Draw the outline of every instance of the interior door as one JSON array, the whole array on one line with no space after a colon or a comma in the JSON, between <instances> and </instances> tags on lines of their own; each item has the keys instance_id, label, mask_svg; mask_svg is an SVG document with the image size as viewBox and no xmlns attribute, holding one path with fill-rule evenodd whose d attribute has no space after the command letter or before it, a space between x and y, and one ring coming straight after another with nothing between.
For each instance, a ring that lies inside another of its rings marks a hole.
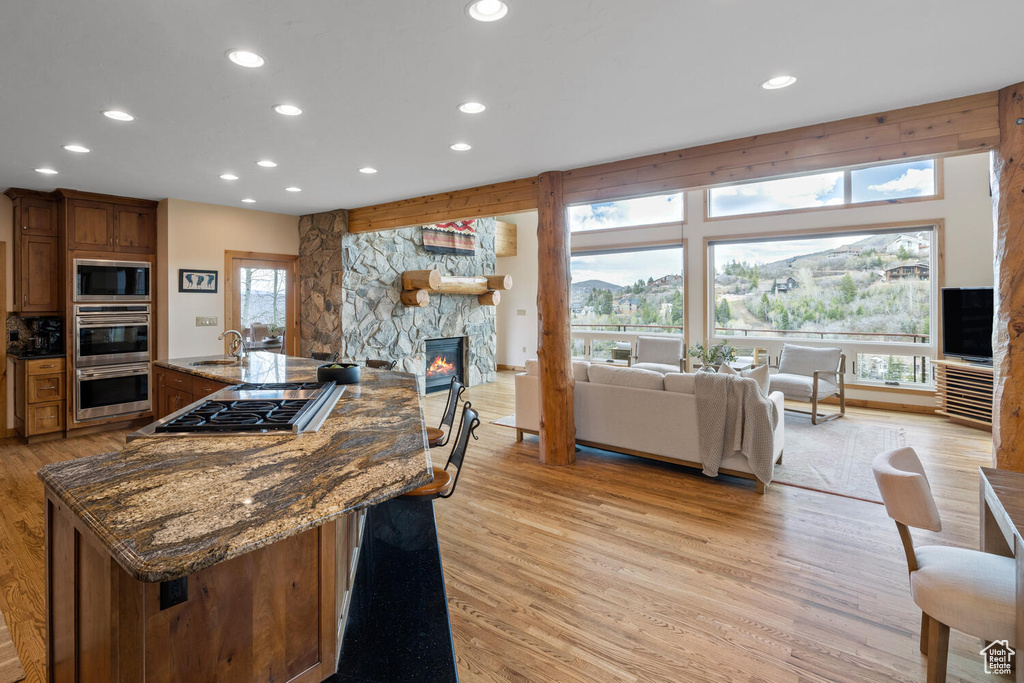
<instances>
[{"instance_id":1,"label":"interior door","mask_svg":"<svg viewBox=\"0 0 1024 683\"><path fill-rule=\"evenodd\" d=\"M299 355L297 267L297 256L240 252L226 252L227 287L230 293L229 309L226 313L227 328L241 331L249 349L291 355Z\"/></svg>"}]
</instances>

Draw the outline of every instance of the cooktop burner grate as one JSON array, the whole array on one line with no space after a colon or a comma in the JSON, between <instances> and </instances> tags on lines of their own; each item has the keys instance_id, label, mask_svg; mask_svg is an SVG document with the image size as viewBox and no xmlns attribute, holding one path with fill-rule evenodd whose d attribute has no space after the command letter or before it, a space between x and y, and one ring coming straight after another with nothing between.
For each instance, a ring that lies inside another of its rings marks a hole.
<instances>
[{"instance_id":1,"label":"cooktop burner grate","mask_svg":"<svg viewBox=\"0 0 1024 683\"><path fill-rule=\"evenodd\" d=\"M162 433L285 431L296 431L327 397L335 385L330 383L295 382L297 383L243 384L232 387L228 391L244 396L246 391L251 393L249 398L225 398L222 392L185 413L155 427L154 432ZM303 398L284 397L296 391L306 392Z\"/></svg>"}]
</instances>

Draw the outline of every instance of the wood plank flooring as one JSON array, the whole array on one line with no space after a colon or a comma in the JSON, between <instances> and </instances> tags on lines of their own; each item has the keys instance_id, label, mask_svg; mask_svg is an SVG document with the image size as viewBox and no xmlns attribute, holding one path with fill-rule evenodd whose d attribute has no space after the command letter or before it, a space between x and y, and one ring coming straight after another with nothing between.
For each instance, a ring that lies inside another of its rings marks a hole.
<instances>
[{"instance_id":1,"label":"wood plank flooring","mask_svg":"<svg viewBox=\"0 0 1024 683\"><path fill-rule=\"evenodd\" d=\"M482 413L481 441L471 443L456 495L435 505L459 669L462 681L718 681L811 682L924 681L924 659L917 650L920 615L910 599L906 566L896 530L879 505L775 484L762 497L744 480L709 480L694 471L651 461L584 450L573 467L556 468L539 465L535 436L516 445L513 431L488 422L514 412L512 372L501 372L497 383L470 388L468 396ZM43 494L34 470L48 462L113 450L121 444L125 431L28 446L11 439L0 442L0 602L31 683L44 681L45 635L43 603ZM991 464L991 435L933 417L851 409L846 420L901 426L925 460L945 523L942 534L917 533L916 540L978 547L978 466ZM950 644L949 681L991 681L983 672L977 639L953 632ZM443 392L426 399L428 423L436 422L443 407Z\"/></svg>"}]
</instances>

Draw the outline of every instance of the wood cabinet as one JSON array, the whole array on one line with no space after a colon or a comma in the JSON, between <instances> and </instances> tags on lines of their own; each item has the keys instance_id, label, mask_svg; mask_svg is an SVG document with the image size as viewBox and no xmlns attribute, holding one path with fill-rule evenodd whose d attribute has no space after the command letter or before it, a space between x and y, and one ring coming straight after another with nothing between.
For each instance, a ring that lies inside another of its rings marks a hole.
<instances>
[{"instance_id":1,"label":"wood cabinet","mask_svg":"<svg viewBox=\"0 0 1024 683\"><path fill-rule=\"evenodd\" d=\"M33 314L60 312L63 308L63 281L60 256L60 242L58 230L58 201L53 194L13 189L5 193L12 199L13 215L14 311Z\"/></svg>"},{"instance_id":2,"label":"wood cabinet","mask_svg":"<svg viewBox=\"0 0 1024 683\"><path fill-rule=\"evenodd\" d=\"M153 382L155 400L154 411L156 419L161 419L193 402L231 385L226 383L199 377L186 373L159 367L154 367Z\"/></svg>"},{"instance_id":3,"label":"wood cabinet","mask_svg":"<svg viewBox=\"0 0 1024 683\"><path fill-rule=\"evenodd\" d=\"M938 360L932 362L935 368L936 396L938 407L936 413L949 417L952 421L980 428L992 429L993 391L994 371L992 367L973 364L960 361Z\"/></svg>"},{"instance_id":4,"label":"wood cabinet","mask_svg":"<svg viewBox=\"0 0 1024 683\"><path fill-rule=\"evenodd\" d=\"M133 202L102 201L71 196L69 191L62 191L67 198L67 218L68 248L72 250L102 251L117 253L155 253L156 243L156 213L155 202Z\"/></svg>"},{"instance_id":5,"label":"wood cabinet","mask_svg":"<svg viewBox=\"0 0 1024 683\"><path fill-rule=\"evenodd\" d=\"M46 359L16 359L15 364L15 426L20 436L28 439L39 436L64 432L66 421L66 363L64 358L48 358Z\"/></svg>"}]
</instances>

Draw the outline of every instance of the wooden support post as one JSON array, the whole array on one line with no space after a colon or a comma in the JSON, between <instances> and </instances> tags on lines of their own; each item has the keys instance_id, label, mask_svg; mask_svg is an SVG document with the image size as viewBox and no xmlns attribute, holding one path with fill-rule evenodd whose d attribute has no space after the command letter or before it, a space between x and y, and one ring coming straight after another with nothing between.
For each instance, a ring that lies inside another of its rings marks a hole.
<instances>
[{"instance_id":1,"label":"wooden support post","mask_svg":"<svg viewBox=\"0 0 1024 683\"><path fill-rule=\"evenodd\" d=\"M411 307L425 307L429 305L429 293L425 290L404 290L401 294L401 300L404 305Z\"/></svg>"},{"instance_id":2,"label":"wooden support post","mask_svg":"<svg viewBox=\"0 0 1024 683\"><path fill-rule=\"evenodd\" d=\"M490 291L486 293L478 296L478 301L480 305L493 306L497 306L500 302L500 292L496 291Z\"/></svg>"},{"instance_id":3,"label":"wooden support post","mask_svg":"<svg viewBox=\"0 0 1024 683\"><path fill-rule=\"evenodd\" d=\"M571 369L570 284L570 238L566 223L566 210L563 199L563 172L545 172L538 177L538 289L539 341L538 354L540 386L540 412L539 433L541 462L550 465L569 465L575 462L574 385Z\"/></svg>"},{"instance_id":4,"label":"wooden support post","mask_svg":"<svg viewBox=\"0 0 1024 683\"><path fill-rule=\"evenodd\" d=\"M994 461L997 468L1023 472L1024 468L1024 412L1020 409L1024 398L1024 82L1000 90L998 100L1000 142L994 151L992 167L992 187L995 228L994 278L995 282L994 382L993 427Z\"/></svg>"}]
</instances>

